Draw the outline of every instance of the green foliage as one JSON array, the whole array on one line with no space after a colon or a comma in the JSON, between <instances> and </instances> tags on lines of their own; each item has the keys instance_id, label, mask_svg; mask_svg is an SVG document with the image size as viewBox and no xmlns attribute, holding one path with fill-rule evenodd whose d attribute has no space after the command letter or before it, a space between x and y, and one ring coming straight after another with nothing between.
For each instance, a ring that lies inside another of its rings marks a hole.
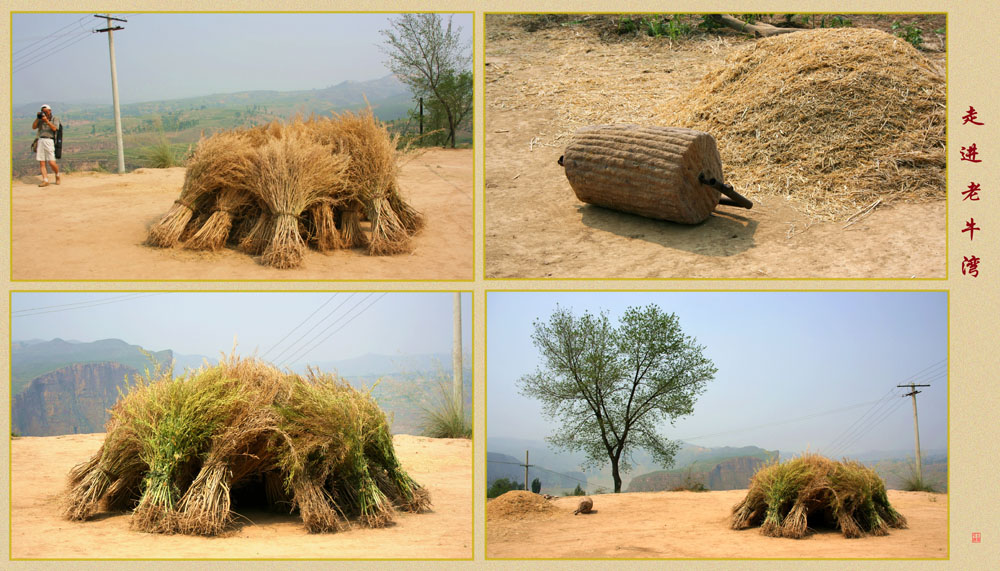
<instances>
[{"instance_id":1,"label":"green foliage","mask_svg":"<svg viewBox=\"0 0 1000 571\"><path fill-rule=\"evenodd\" d=\"M487 491L487 498L495 498L510 491L520 489L519 485L511 480L506 478L499 478L491 485Z\"/></svg>"},{"instance_id":2,"label":"green foliage","mask_svg":"<svg viewBox=\"0 0 1000 571\"><path fill-rule=\"evenodd\" d=\"M181 164L165 137L161 137L160 141L150 149L148 157L148 166L151 168L168 168L178 166Z\"/></svg>"},{"instance_id":3,"label":"green foliage","mask_svg":"<svg viewBox=\"0 0 1000 571\"><path fill-rule=\"evenodd\" d=\"M586 492L581 488L580 484L577 484L577 485L572 494L572 495L577 496L582 496L586 495Z\"/></svg>"},{"instance_id":4,"label":"green foliage","mask_svg":"<svg viewBox=\"0 0 1000 571\"><path fill-rule=\"evenodd\" d=\"M414 96L425 96L425 105L432 101L438 105L447 122L448 135L446 141L454 148L456 141L456 133L472 106L471 54L468 46L460 38L460 28L453 29L450 16L446 22L438 13L403 14L398 18L390 18L391 28L379 31L385 38L386 65L401 81L409 86Z\"/></svg>"},{"instance_id":5,"label":"green foliage","mask_svg":"<svg viewBox=\"0 0 1000 571\"><path fill-rule=\"evenodd\" d=\"M901 38L908 42L916 49L921 49L923 42L923 32L921 28L907 24L905 26L896 20L891 24L891 28L894 32L896 36Z\"/></svg>"},{"instance_id":6,"label":"green foliage","mask_svg":"<svg viewBox=\"0 0 1000 571\"><path fill-rule=\"evenodd\" d=\"M724 26L707 14L700 15L700 21L697 26L700 30L709 31L720 29L724 27Z\"/></svg>"},{"instance_id":7,"label":"green foliage","mask_svg":"<svg viewBox=\"0 0 1000 571\"><path fill-rule=\"evenodd\" d=\"M540 493L541 489L541 483L539 478L535 478L531 483L531 491L536 494Z\"/></svg>"},{"instance_id":8,"label":"green foliage","mask_svg":"<svg viewBox=\"0 0 1000 571\"><path fill-rule=\"evenodd\" d=\"M635 34L641 31L652 38L667 37L674 40L691 35L693 31L692 26L684 21L681 14L671 15L653 15L643 16L637 19L627 16L620 16L618 20L617 31L619 35Z\"/></svg>"},{"instance_id":9,"label":"green foliage","mask_svg":"<svg viewBox=\"0 0 1000 571\"><path fill-rule=\"evenodd\" d=\"M471 130L471 111L473 107L473 75L471 71L466 71L459 74L449 73L442 78L438 98L424 99L424 137L410 137L407 142L416 146L457 146L457 132ZM409 123L419 126L419 110L411 110ZM454 129L449 128L453 123L457 127ZM449 112L454 114L449 119Z\"/></svg>"},{"instance_id":10,"label":"green foliage","mask_svg":"<svg viewBox=\"0 0 1000 571\"><path fill-rule=\"evenodd\" d=\"M931 483L916 472L915 465L911 464L907 475L902 477L902 489L906 491L937 492Z\"/></svg>"},{"instance_id":11,"label":"green foliage","mask_svg":"<svg viewBox=\"0 0 1000 571\"><path fill-rule=\"evenodd\" d=\"M611 464L616 493L621 491L621 472L629 470L628 459L634 449L646 449L661 464L669 466L679 445L660 436L656 431L663 422L691 414L697 397L717 370L693 338L683 335L676 315L662 312L658 306L651 305L643 308L629 307L614 328L605 312L595 316L586 311L580 318L558 306L547 322L536 320L531 340L542 356L542 364L534 374L522 377L517 381L521 394L540 400L546 415L561 426L547 439L553 446L584 453L589 463L596 466Z\"/></svg>"},{"instance_id":12,"label":"green foliage","mask_svg":"<svg viewBox=\"0 0 1000 571\"><path fill-rule=\"evenodd\" d=\"M736 16L741 20L749 24L754 24L759 21L763 20L766 17L771 16L771 14L741 14Z\"/></svg>"},{"instance_id":13,"label":"green foliage","mask_svg":"<svg viewBox=\"0 0 1000 571\"><path fill-rule=\"evenodd\" d=\"M422 426L424 435L434 438L463 438L468 439L472 437L472 426L471 417L465 412L463 404L455 401L452 394L452 387L450 382L442 377L438 382L436 398L429 404L421 405L424 417Z\"/></svg>"}]
</instances>

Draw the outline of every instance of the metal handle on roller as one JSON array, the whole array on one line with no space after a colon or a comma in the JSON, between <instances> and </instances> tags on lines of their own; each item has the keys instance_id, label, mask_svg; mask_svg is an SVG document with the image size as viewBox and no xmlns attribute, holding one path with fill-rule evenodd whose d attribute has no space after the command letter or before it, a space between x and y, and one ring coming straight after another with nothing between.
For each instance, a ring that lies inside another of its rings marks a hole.
<instances>
[{"instance_id":1,"label":"metal handle on roller","mask_svg":"<svg viewBox=\"0 0 1000 571\"><path fill-rule=\"evenodd\" d=\"M732 200L720 199L719 204L740 207L747 209L751 209L753 205L752 201L741 195L729 184L723 183L714 178L710 178L706 179L704 173L699 173L698 179L700 183L714 188Z\"/></svg>"}]
</instances>

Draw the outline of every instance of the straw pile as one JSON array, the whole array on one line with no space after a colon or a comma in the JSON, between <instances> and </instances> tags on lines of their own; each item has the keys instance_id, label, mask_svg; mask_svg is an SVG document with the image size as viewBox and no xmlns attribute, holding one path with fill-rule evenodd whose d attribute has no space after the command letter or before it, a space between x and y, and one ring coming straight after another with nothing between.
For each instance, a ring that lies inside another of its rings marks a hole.
<instances>
[{"instance_id":1,"label":"straw pile","mask_svg":"<svg viewBox=\"0 0 1000 571\"><path fill-rule=\"evenodd\" d=\"M914 201L945 198L945 81L943 73L904 40L877 30L840 28L802 31L759 40L731 54L723 64L707 73L699 85L660 114L660 124L692 128L710 133L717 139L728 182L750 197L765 195L786 196L815 218L836 219L855 212L879 199Z\"/></svg>"},{"instance_id":2,"label":"straw pile","mask_svg":"<svg viewBox=\"0 0 1000 571\"><path fill-rule=\"evenodd\" d=\"M837 462L818 455L805 455L779 464L775 463L761 469L753 476L746 498L733 507L731 528L738 530L760 525L761 534L774 537L802 538L806 535L812 522L819 522L836 527L848 538L856 538L868 535L888 535L888 528L903 528L907 526L906 519L889 504L884 483L874 471L856 462Z\"/></svg>"},{"instance_id":3,"label":"straw pile","mask_svg":"<svg viewBox=\"0 0 1000 571\"><path fill-rule=\"evenodd\" d=\"M150 228L146 244L158 247L178 247L213 251L232 245L251 255L259 255L261 263L279 268L299 267L308 245L322 252L365 246L371 255L385 255L411 251L411 237L423 226L422 216L403 199L398 188L397 139L368 110L364 112L336 114L331 118L314 118L222 132L200 141L188 164L181 195L168 212ZM368 220L368 235L361 224Z\"/></svg>"},{"instance_id":4,"label":"straw pile","mask_svg":"<svg viewBox=\"0 0 1000 571\"><path fill-rule=\"evenodd\" d=\"M487 519L518 520L533 517L551 517L558 513L559 509L540 495L524 490L514 490L505 493L489 501L487 507Z\"/></svg>"},{"instance_id":5,"label":"straw pile","mask_svg":"<svg viewBox=\"0 0 1000 571\"><path fill-rule=\"evenodd\" d=\"M373 528L390 524L397 509L419 513L430 505L428 492L407 475L395 455L386 417L368 393L359 392L334 376L311 371L306 377L282 372L259 361L231 356L213 368L201 369L176 379L161 371L138 378L111 410L103 446L90 460L72 469L63 512L71 520L86 520L104 509L115 511L133 510L130 527L147 532L215 535L225 531L234 519L233 498L247 498L251 503L298 512L309 532L330 532L350 528L352 520Z\"/></svg>"}]
</instances>

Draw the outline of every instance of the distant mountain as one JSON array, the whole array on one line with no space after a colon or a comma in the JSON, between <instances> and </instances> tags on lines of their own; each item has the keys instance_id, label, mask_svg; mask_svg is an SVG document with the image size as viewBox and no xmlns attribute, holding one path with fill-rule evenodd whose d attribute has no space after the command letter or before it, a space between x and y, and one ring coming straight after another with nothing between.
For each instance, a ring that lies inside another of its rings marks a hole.
<instances>
[{"instance_id":1,"label":"distant mountain","mask_svg":"<svg viewBox=\"0 0 1000 571\"><path fill-rule=\"evenodd\" d=\"M102 432L109 415L107 411L118 399L119 389L126 390L125 379L139 372L135 369L118 363L104 362L74 364L45 374L33 380L26 390L15 396L12 408L12 427L20 436L48 436L68 434Z\"/></svg>"},{"instance_id":2,"label":"distant mountain","mask_svg":"<svg viewBox=\"0 0 1000 571\"><path fill-rule=\"evenodd\" d=\"M625 491L632 492L667 491L679 488L688 488L698 484L709 490L746 489L751 478L760 468L778 458L778 451L769 451L754 447L746 447L738 449L726 447L722 449L704 449L705 453L699 458L681 467L641 474L633 477ZM730 455L735 450L737 455Z\"/></svg>"},{"instance_id":3,"label":"distant mountain","mask_svg":"<svg viewBox=\"0 0 1000 571\"><path fill-rule=\"evenodd\" d=\"M139 116L157 113L168 113L182 110L236 107L265 106L270 108L297 111L307 114L357 108L369 103L378 116L386 120L402 116L408 108L412 107L412 97L408 87L391 74L378 79L366 81L347 80L321 89L287 91L261 90L221 93L174 99L140 102L121 105L122 117ZM90 121L111 118L113 110L109 103L102 104L46 101L15 105L13 109L14 119L32 118L44 102L52 106L59 118L71 121L85 117Z\"/></svg>"},{"instance_id":4,"label":"distant mountain","mask_svg":"<svg viewBox=\"0 0 1000 571\"><path fill-rule=\"evenodd\" d=\"M434 375L447 370L449 379L452 365L452 357L450 353L433 353L428 354L393 355L375 354L367 354L356 358L310 362L311 365L325 371L336 371L340 376L355 377L394 374L415 374Z\"/></svg>"},{"instance_id":5,"label":"distant mountain","mask_svg":"<svg viewBox=\"0 0 1000 571\"><path fill-rule=\"evenodd\" d=\"M529 483L538 477L542 485L541 493L549 493L555 495L563 495L574 490L577 485L590 492L586 476L580 472L560 473L529 458L531 466L528 475ZM497 479L504 478L523 484L524 478L523 458L519 459L508 455L495 452L487 452L487 486L492 485Z\"/></svg>"},{"instance_id":6,"label":"distant mountain","mask_svg":"<svg viewBox=\"0 0 1000 571\"><path fill-rule=\"evenodd\" d=\"M33 342L12 342L11 369L12 394L16 396L22 392L33 379L73 364L115 362L140 371L152 365L149 359L143 354L141 346L129 344L119 339L108 339L85 343L66 341L58 338L49 341ZM173 356L172 350L167 350L151 352L151 356L159 363L169 364Z\"/></svg>"}]
</instances>

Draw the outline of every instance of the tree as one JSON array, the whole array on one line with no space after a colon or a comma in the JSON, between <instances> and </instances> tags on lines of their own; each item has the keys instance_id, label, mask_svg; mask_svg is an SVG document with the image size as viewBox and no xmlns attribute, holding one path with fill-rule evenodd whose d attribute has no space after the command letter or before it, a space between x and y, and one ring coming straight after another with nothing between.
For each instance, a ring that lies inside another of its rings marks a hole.
<instances>
[{"instance_id":1,"label":"tree","mask_svg":"<svg viewBox=\"0 0 1000 571\"><path fill-rule=\"evenodd\" d=\"M517 483L507 478L499 478L491 485L487 492L487 498L495 498L510 491L520 489Z\"/></svg>"},{"instance_id":2,"label":"tree","mask_svg":"<svg viewBox=\"0 0 1000 571\"><path fill-rule=\"evenodd\" d=\"M541 490L541 483L539 478L535 478L531 483L531 491L536 494L539 494Z\"/></svg>"},{"instance_id":3,"label":"tree","mask_svg":"<svg viewBox=\"0 0 1000 571\"><path fill-rule=\"evenodd\" d=\"M586 495L586 492L581 488L580 484L577 484L577 485L572 494L572 495L577 496L581 496Z\"/></svg>"},{"instance_id":4,"label":"tree","mask_svg":"<svg viewBox=\"0 0 1000 571\"><path fill-rule=\"evenodd\" d=\"M615 493L621 492L622 472L628 472L632 450L645 449L664 467L671 466L678 444L657 434L658 425L665 420L673 421L692 412L695 401L717 370L694 339L683 334L676 315L663 313L655 304L643 308L628 308L620 319L618 327L613 327L606 313L595 316L587 312L578 317L558 306L547 322L535 320L532 341L541 354L542 363L536 373L519 378L518 383L521 394L540 400L546 415L560 422L560 428L546 439L555 446L585 453L589 465L600 466L610 462Z\"/></svg>"},{"instance_id":5,"label":"tree","mask_svg":"<svg viewBox=\"0 0 1000 571\"><path fill-rule=\"evenodd\" d=\"M426 139L433 144L450 145L454 147L457 141L457 133L449 129L448 109L453 110L456 130L466 125L469 114L473 107L473 83L471 71L466 71L457 75L449 73L442 79L440 93L445 104L432 98L426 102L424 124L428 133L439 130L440 138L437 134L431 135ZM413 119L420 120L415 111L411 112Z\"/></svg>"},{"instance_id":6,"label":"tree","mask_svg":"<svg viewBox=\"0 0 1000 571\"><path fill-rule=\"evenodd\" d=\"M447 123L448 135L447 142L455 147L455 133L468 110L462 111L464 97L456 97L455 90L460 87L465 88L465 83L462 79L465 72L469 74L468 85L469 110L471 107L471 58L469 46L460 39L460 27L453 28L450 15L446 23L440 14L432 13L402 14L400 18L390 19L391 27L380 32L385 38L385 52L388 57L387 66L401 81L410 87L415 96L428 98L432 105L439 105Z\"/></svg>"}]
</instances>

